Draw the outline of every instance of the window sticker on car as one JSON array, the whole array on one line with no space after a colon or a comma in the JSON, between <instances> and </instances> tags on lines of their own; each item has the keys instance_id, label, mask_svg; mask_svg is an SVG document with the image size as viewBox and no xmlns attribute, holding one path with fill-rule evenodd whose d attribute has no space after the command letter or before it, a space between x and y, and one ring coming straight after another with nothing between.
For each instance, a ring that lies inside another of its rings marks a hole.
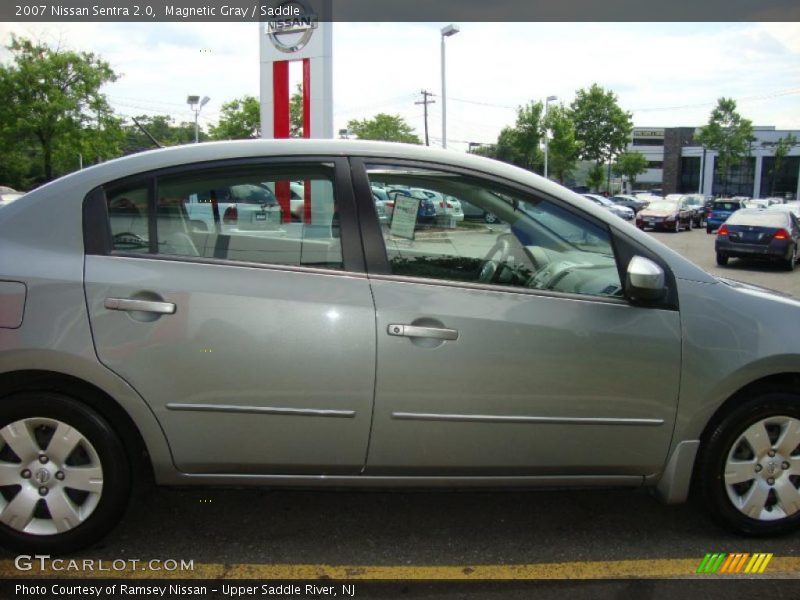
<instances>
[{"instance_id":1,"label":"window sticker on car","mask_svg":"<svg viewBox=\"0 0 800 600\"><path fill-rule=\"evenodd\" d=\"M415 198L398 196L395 202L394 214L391 225L391 232L393 236L413 240L416 224L420 200Z\"/></svg>"}]
</instances>

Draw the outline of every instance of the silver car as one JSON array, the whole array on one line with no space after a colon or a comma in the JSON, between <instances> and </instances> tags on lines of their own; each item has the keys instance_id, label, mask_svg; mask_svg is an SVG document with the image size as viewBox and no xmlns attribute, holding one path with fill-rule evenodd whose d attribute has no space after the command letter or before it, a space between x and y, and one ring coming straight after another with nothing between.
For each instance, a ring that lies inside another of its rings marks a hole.
<instances>
[{"instance_id":1,"label":"silver car","mask_svg":"<svg viewBox=\"0 0 800 600\"><path fill-rule=\"evenodd\" d=\"M598 205L528 171L476 156L402 145L350 141L282 140L199 144L138 154L89 168L39 188L0 212L0 544L11 549L52 553L75 551L102 538L122 516L134 481L151 477L162 485L461 487L650 487L667 503L683 502L693 487L713 518L742 534L779 534L800 526L800 302L778 293L714 277ZM266 186L281 197L297 181L305 182L311 218L270 228L224 229L217 213L207 230L192 227L188 208L194 195L235 186ZM370 182L422 188L459 199L497 217L495 224L439 230L419 225L418 198L398 197L391 224L380 226Z\"/></svg>"}]
</instances>

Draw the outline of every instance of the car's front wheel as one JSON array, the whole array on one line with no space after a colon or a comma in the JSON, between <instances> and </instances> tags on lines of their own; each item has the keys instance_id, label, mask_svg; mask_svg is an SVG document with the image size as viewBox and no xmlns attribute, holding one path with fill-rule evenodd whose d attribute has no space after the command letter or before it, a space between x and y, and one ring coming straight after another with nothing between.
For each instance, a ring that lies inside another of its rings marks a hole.
<instances>
[{"instance_id":1,"label":"car's front wheel","mask_svg":"<svg viewBox=\"0 0 800 600\"><path fill-rule=\"evenodd\" d=\"M791 393L771 392L748 399L726 416L710 431L704 443L698 466L698 480L701 496L710 512L723 524L741 533L752 535L767 535L787 533L800 527L800 416L800 396Z\"/></svg>"},{"instance_id":2,"label":"car's front wheel","mask_svg":"<svg viewBox=\"0 0 800 600\"><path fill-rule=\"evenodd\" d=\"M0 400L0 545L12 550L27 552L63 553L77 550L93 543L105 535L119 521L128 501L131 483L130 465L121 441L110 425L95 411L74 399L62 394L44 392L15 394Z\"/></svg>"}]
</instances>

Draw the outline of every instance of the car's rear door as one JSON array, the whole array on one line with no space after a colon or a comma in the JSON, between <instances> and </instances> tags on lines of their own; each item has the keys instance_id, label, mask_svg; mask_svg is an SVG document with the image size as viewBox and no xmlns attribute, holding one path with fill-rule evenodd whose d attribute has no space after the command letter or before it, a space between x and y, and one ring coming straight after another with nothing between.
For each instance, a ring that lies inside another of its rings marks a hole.
<instances>
[{"instance_id":1,"label":"car's rear door","mask_svg":"<svg viewBox=\"0 0 800 600\"><path fill-rule=\"evenodd\" d=\"M85 288L97 355L103 363L130 383L147 400L165 431L177 468L190 473L222 473L355 474L363 468L370 426L375 370L374 306L365 273L346 160L310 157L199 165L150 174L100 187L87 198ZM311 220L305 223L276 222L246 214L246 224L230 220L224 231L193 228L184 205L193 195L208 196L208 191L238 185L267 186L287 192L290 181L305 181L310 188Z\"/></svg>"},{"instance_id":2,"label":"car's rear door","mask_svg":"<svg viewBox=\"0 0 800 600\"><path fill-rule=\"evenodd\" d=\"M631 250L623 250L604 223L557 202L505 187L491 178L435 165L355 161L359 194L366 194L367 183L402 184L431 189L467 201L497 216L496 224L415 223L411 212L396 212L391 225L365 230L364 235L377 314L377 372L374 417L366 473L388 475L563 475L583 477L615 477L614 481L641 482L641 476L659 471L666 459L676 413L681 362L680 316L674 304L649 307L633 306L622 298L619 266ZM371 222L364 213L361 223Z\"/></svg>"}]
</instances>

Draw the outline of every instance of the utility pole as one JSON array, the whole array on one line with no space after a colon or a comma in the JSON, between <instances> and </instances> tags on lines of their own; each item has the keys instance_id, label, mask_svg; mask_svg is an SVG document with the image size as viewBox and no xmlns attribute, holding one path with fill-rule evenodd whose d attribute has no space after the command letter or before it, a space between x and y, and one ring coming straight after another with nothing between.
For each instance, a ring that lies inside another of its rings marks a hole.
<instances>
[{"instance_id":1,"label":"utility pole","mask_svg":"<svg viewBox=\"0 0 800 600\"><path fill-rule=\"evenodd\" d=\"M428 119L428 104L432 104L436 101L427 99L429 96L433 96L433 94L423 89L420 93L424 96L422 101L415 102L415 105L423 105L424 107L425 136L425 145L429 146Z\"/></svg>"}]
</instances>

